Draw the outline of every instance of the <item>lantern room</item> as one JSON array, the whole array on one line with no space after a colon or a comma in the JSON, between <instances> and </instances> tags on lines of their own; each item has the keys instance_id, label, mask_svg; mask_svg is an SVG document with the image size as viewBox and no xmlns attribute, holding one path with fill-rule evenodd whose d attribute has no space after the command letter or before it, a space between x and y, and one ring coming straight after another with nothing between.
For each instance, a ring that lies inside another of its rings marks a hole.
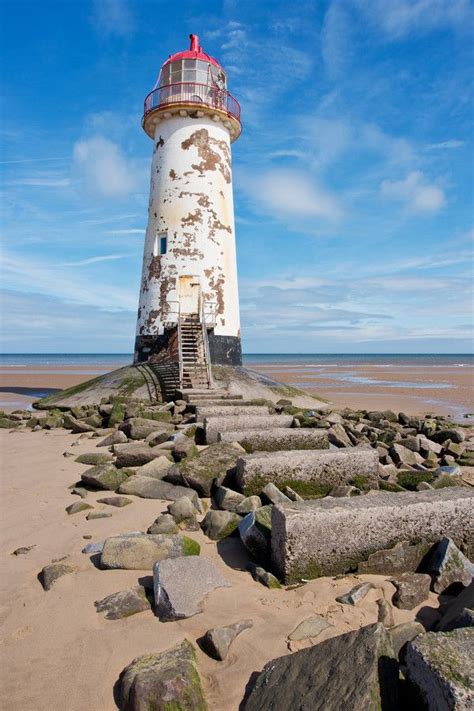
<instances>
[{"instance_id":1,"label":"lantern room","mask_svg":"<svg viewBox=\"0 0 474 711\"><path fill-rule=\"evenodd\" d=\"M163 65L153 89L145 99L144 112L142 123L144 129L149 136L153 138L157 124L162 120L164 111L168 116L177 112L181 115L191 115L190 111L199 116L206 114L218 121L222 121L231 134L231 142L237 139L241 132L240 115L240 106L236 99L227 91L227 76L218 61L203 51L197 35L190 35L190 48L170 56Z\"/></svg>"}]
</instances>

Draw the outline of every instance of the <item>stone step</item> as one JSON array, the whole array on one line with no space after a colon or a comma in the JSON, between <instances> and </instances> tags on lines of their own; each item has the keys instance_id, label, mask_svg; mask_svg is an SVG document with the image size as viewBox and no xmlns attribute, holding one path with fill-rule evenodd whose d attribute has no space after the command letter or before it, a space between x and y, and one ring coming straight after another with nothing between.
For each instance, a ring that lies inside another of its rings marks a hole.
<instances>
[{"instance_id":1,"label":"stone step","mask_svg":"<svg viewBox=\"0 0 474 711\"><path fill-rule=\"evenodd\" d=\"M354 570L358 564L377 551L391 548L399 541L420 541L434 542L445 536L451 537L458 546L464 544L464 551L468 556L474 545L474 521L472 514L474 503L474 490L461 487L448 487L429 491L399 493L385 492L349 498L337 498L329 497L315 501L308 501L274 506L272 512L272 534L271 538L272 562L280 576L288 583L321 576L330 576Z\"/></svg>"},{"instance_id":2,"label":"stone step","mask_svg":"<svg viewBox=\"0 0 474 711\"><path fill-rule=\"evenodd\" d=\"M212 417L204 419L204 425L206 440L207 444L216 443L219 432L251 429L255 429L264 431L270 428L290 428L293 423L293 416L289 415L242 415L234 417Z\"/></svg>"},{"instance_id":3,"label":"stone step","mask_svg":"<svg viewBox=\"0 0 474 711\"><path fill-rule=\"evenodd\" d=\"M315 428L277 428L264 431L254 430L227 431L218 433L218 441L229 442L239 442L247 452L289 450L309 450L328 449L329 445L327 430Z\"/></svg>"},{"instance_id":4,"label":"stone step","mask_svg":"<svg viewBox=\"0 0 474 711\"><path fill-rule=\"evenodd\" d=\"M334 486L345 485L356 477L363 477L366 482L371 481L376 482L378 474L378 452L371 448L352 448L343 450L311 449L280 451L265 451L244 455L237 461L237 483L246 496L260 493L261 489L269 482L282 486L288 485L296 490L300 489L304 498L312 498L328 494Z\"/></svg>"},{"instance_id":5,"label":"stone step","mask_svg":"<svg viewBox=\"0 0 474 711\"><path fill-rule=\"evenodd\" d=\"M226 417L244 415L269 415L269 410L267 406L247 406L239 404L231 406L225 405L214 405L210 406L206 405L200 405L195 407L196 419L197 421L201 421L205 418L225 416Z\"/></svg>"}]
</instances>

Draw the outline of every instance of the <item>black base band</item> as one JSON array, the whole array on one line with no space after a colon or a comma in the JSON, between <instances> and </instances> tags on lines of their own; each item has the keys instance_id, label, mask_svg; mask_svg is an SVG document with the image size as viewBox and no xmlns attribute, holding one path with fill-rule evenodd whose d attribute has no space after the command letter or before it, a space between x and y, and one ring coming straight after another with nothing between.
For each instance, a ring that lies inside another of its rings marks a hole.
<instances>
[{"instance_id":1,"label":"black base band","mask_svg":"<svg viewBox=\"0 0 474 711\"><path fill-rule=\"evenodd\" d=\"M176 345L176 329L172 329L165 331L163 335L147 336L137 336L135 342L134 363L141 363L146 362L151 359L162 362L172 362L177 360ZM213 364L237 366L242 365L241 341L239 336L222 336L216 335L211 330L208 334L209 349L211 362Z\"/></svg>"}]
</instances>

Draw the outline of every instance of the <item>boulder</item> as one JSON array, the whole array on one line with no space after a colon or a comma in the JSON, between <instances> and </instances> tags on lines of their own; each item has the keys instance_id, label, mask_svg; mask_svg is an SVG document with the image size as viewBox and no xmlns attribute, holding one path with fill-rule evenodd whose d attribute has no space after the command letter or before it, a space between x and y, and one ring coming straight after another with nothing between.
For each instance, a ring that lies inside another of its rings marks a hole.
<instances>
[{"instance_id":1,"label":"boulder","mask_svg":"<svg viewBox=\"0 0 474 711\"><path fill-rule=\"evenodd\" d=\"M216 488L214 495L215 502L220 509L230 511L237 513L238 506L247 498L242 494L226 487L221 486Z\"/></svg>"},{"instance_id":2,"label":"boulder","mask_svg":"<svg viewBox=\"0 0 474 711\"><path fill-rule=\"evenodd\" d=\"M280 583L276 577L271 573L264 569L263 567L259 566L252 562L248 562L246 568L250 573L254 581L258 582L266 587L270 589L279 589L282 587Z\"/></svg>"},{"instance_id":3,"label":"boulder","mask_svg":"<svg viewBox=\"0 0 474 711\"><path fill-rule=\"evenodd\" d=\"M444 535L450 535L455 542L463 542L467 546L472 545L474 523L472 517L472 507L474 500L474 492L458 486L444 489L421 492L405 492L401 493L381 492L377 494L340 499L329 497L315 501L307 501L275 506L272 511L272 535L271 540L273 565L280 577L289 582L326 575L334 575L352 570L374 552L392 547L400 540L434 542Z\"/></svg>"},{"instance_id":4,"label":"boulder","mask_svg":"<svg viewBox=\"0 0 474 711\"><path fill-rule=\"evenodd\" d=\"M355 586L347 593L341 596L336 597L336 601L345 604L355 605L359 603L368 593L374 587L372 583L366 582L367 583L362 583Z\"/></svg>"},{"instance_id":5,"label":"boulder","mask_svg":"<svg viewBox=\"0 0 474 711\"><path fill-rule=\"evenodd\" d=\"M273 428L290 428L293 423L293 416L289 415L239 415L241 416L229 417L224 416L205 418L204 425L206 440L206 444L217 443L219 432L243 430L256 430L263 431Z\"/></svg>"},{"instance_id":6,"label":"boulder","mask_svg":"<svg viewBox=\"0 0 474 711\"><path fill-rule=\"evenodd\" d=\"M203 637L199 641L201 648L211 657L219 661L223 661L226 657L230 647L235 638L244 631L253 627L253 620L244 620L227 626L214 628L207 631Z\"/></svg>"},{"instance_id":7,"label":"boulder","mask_svg":"<svg viewBox=\"0 0 474 711\"><path fill-rule=\"evenodd\" d=\"M397 466L403 466L407 467L422 463L423 457L417 452L415 452L399 443L392 445L389 450L390 456Z\"/></svg>"},{"instance_id":8,"label":"boulder","mask_svg":"<svg viewBox=\"0 0 474 711\"><path fill-rule=\"evenodd\" d=\"M268 560L270 552L271 528L271 523L272 507L269 505L257 509L251 512L240 521L239 526L239 532L242 542L253 558L260 562L264 563Z\"/></svg>"},{"instance_id":9,"label":"boulder","mask_svg":"<svg viewBox=\"0 0 474 711\"><path fill-rule=\"evenodd\" d=\"M436 432L429 437L436 443L442 444L448 440L458 444L462 443L465 439L465 435L464 431L460 428L455 428L451 429L443 429Z\"/></svg>"},{"instance_id":10,"label":"boulder","mask_svg":"<svg viewBox=\"0 0 474 711\"><path fill-rule=\"evenodd\" d=\"M176 620L190 617L202 611L203 600L208 593L217 588L224 587L230 587L230 583L226 580L210 560L196 556L187 556L189 557L163 560L156 562L153 568L153 574L155 605L156 612L161 620Z\"/></svg>"},{"instance_id":11,"label":"boulder","mask_svg":"<svg viewBox=\"0 0 474 711\"><path fill-rule=\"evenodd\" d=\"M179 532L179 528L176 522L173 517L169 514L162 514L157 517L153 523L147 530L147 534L175 534Z\"/></svg>"},{"instance_id":12,"label":"boulder","mask_svg":"<svg viewBox=\"0 0 474 711\"><path fill-rule=\"evenodd\" d=\"M133 660L123 671L120 677L119 690L119 708L123 711L191 711L206 711L207 707L201 685L197 668L194 649L190 642L185 640L168 650L155 654L146 654Z\"/></svg>"},{"instance_id":13,"label":"boulder","mask_svg":"<svg viewBox=\"0 0 474 711\"><path fill-rule=\"evenodd\" d=\"M151 604L147 596L145 588L139 585L128 589L112 594L99 601L94 602L97 612L106 614L103 616L107 619L112 620L128 617L137 613L151 609Z\"/></svg>"},{"instance_id":14,"label":"boulder","mask_svg":"<svg viewBox=\"0 0 474 711\"><path fill-rule=\"evenodd\" d=\"M129 439L136 440L144 439L153 432L158 438L161 434L161 442L166 441L174 430L174 426L154 420L137 417L133 417L120 425L120 430L124 432ZM161 443L155 439L154 440L155 444Z\"/></svg>"},{"instance_id":15,"label":"boulder","mask_svg":"<svg viewBox=\"0 0 474 711\"><path fill-rule=\"evenodd\" d=\"M237 529L242 519L239 515L229 511L210 510L206 514L201 524L201 527L204 533L212 540L220 540L233 534Z\"/></svg>"},{"instance_id":16,"label":"boulder","mask_svg":"<svg viewBox=\"0 0 474 711\"><path fill-rule=\"evenodd\" d=\"M441 608L442 616L436 627L436 631L450 631L462 627L474 627L474 580L470 585L463 590L454 600L447 605Z\"/></svg>"},{"instance_id":17,"label":"boulder","mask_svg":"<svg viewBox=\"0 0 474 711\"><path fill-rule=\"evenodd\" d=\"M218 433L218 441L225 442L239 442L246 452L286 450L327 449L329 445L327 431L323 429L311 429L279 428L275 427L261 430L249 429L225 431Z\"/></svg>"},{"instance_id":18,"label":"boulder","mask_svg":"<svg viewBox=\"0 0 474 711\"><path fill-rule=\"evenodd\" d=\"M470 711L474 706L474 667L473 660L474 638L474 628L461 628L448 632L428 633L420 635L408 644L406 654L407 678L419 691L429 709L443 710Z\"/></svg>"},{"instance_id":19,"label":"boulder","mask_svg":"<svg viewBox=\"0 0 474 711\"><path fill-rule=\"evenodd\" d=\"M83 501L78 501L66 507L66 512L70 515L76 514L76 513L84 511L88 509L92 509L93 507L89 504Z\"/></svg>"},{"instance_id":20,"label":"boulder","mask_svg":"<svg viewBox=\"0 0 474 711\"><path fill-rule=\"evenodd\" d=\"M180 439L175 442L172 452L173 452L173 457L177 462L181 461L186 458L190 458L198 454L198 450L193 440L192 440L184 435L182 435Z\"/></svg>"},{"instance_id":21,"label":"boulder","mask_svg":"<svg viewBox=\"0 0 474 711\"><path fill-rule=\"evenodd\" d=\"M113 456L109 453L98 453L94 452L92 453L85 453L80 455L76 457L75 462L93 466L107 463L113 461Z\"/></svg>"},{"instance_id":22,"label":"boulder","mask_svg":"<svg viewBox=\"0 0 474 711\"><path fill-rule=\"evenodd\" d=\"M102 503L111 506L115 507L120 508L124 507L132 503L132 500L122 496L112 496L108 497L105 497L97 500L97 503Z\"/></svg>"},{"instance_id":23,"label":"boulder","mask_svg":"<svg viewBox=\"0 0 474 711\"><path fill-rule=\"evenodd\" d=\"M116 430L106 437L100 442L95 446L100 447L108 447L116 444L127 443L127 437L124 432L120 431L121 430Z\"/></svg>"},{"instance_id":24,"label":"boulder","mask_svg":"<svg viewBox=\"0 0 474 711\"><path fill-rule=\"evenodd\" d=\"M329 442L339 448L351 447L352 443L345 429L342 425L338 423L334 423L331 428L327 432L327 437Z\"/></svg>"},{"instance_id":25,"label":"boulder","mask_svg":"<svg viewBox=\"0 0 474 711\"><path fill-rule=\"evenodd\" d=\"M288 503L293 500L284 494L271 482L267 483L261 491L262 500L274 505L279 504L283 504Z\"/></svg>"},{"instance_id":26,"label":"boulder","mask_svg":"<svg viewBox=\"0 0 474 711\"><path fill-rule=\"evenodd\" d=\"M90 511L86 516L86 520L93 520L111 517L113 513L102 511Z\"/></svg>"},{"instance_id":27,"label":"boulder","mask_svg":"<svg viewBox=\"0 0 474 711\"><path fill-rule=\"evenodd\" d=\"M398 666L391 645L388 633L382 625L375 624L335 637L289 655L268 662L258 677L244 707L244 711L273 711L281 709L307 709L313 711L326 711L330 709L349 709L353 711L365 711L372 709L396 710L397 706L397 692Z\"/></svg>"},{"instance_id":28,"label":"boulder","mask_svg":"<svg viewBox=\"0 0 474 711\"><path fill-rule=\"evenodd\" d=\"M188 497L194 502L196 507L200 507L198 497L195 491L186 487L173 485L166 481L136 475L131 477L120 486L118 490L120 494L135 495L142 498L155 499L161 499L173 501L184 496Z\"/></svg>"},{"instance_id":29,"label":"boulder","mask_svg":"<svg viewBox=\"0 0 474 711\"><path fill-rule=\"evenodd\" d=\"M383 596L377 600L378 612L378 620L376 620L385 626L383 627L389 628L394 626L394 620L393 611L391 606Z\"/></svg>"},{"instance_id":30,"label":"boulder","mask_svg":"<svg viewBox=\"0 0 474 711\"><path fill-rule=\"evenodd\" d=\"M191 500L186 496L182 496L171 503L167 507L168 512L178 524L187 519L194 518L196 514L196 509Z\"/></svg>"},{"instance_id":31,"label":"boulder","mask_svg":"<svg viewBox=\"0 0 474 711\"><path fill-rule=\"evenodd\" d=\"M63 576L74 572L75 568L69 565L59 562L46 565L42 570L39 576L42 585L45 591L49 591L58 579Z\"/></svg>"},{"instance_id":32,"label":"boulder","mask_svg":"<svg viewBox=\"0 0 474 711\"><path fill-rule=\"evenodd\" d=\"M116 491L120 486L122 484L128 480L130 474L126 471L117 469L113 464L100 464L86 470L81 476L82 481L89 486L98 489Z\"/></svg>"},{"instance_id":33,"label":"boulder","mask_svg":"<svg viewBox=\"0 0 474 711\"><path fill-rule=\"evenodd\" d=\"M260 497L253 495L255 496L245 497L237 506L235 512L241 515L245 515L261 507L262 503Z\"/></svg>"},{"instance_id":34,"label":"boulder","mask_svg":"<svg viewBox=\"0 0 474 711\"><path fill-rule=\"evenodd\" d=\"M402 623L395 626L390 629L390 635L394 652L400 660L404 659L407 644L419 635L425 633L425 629L421 623L416 621L411 621Z\"/></svg>"},{"instance_id":35,"label":"boulder","mask_svg":"<svg viewBox=\"0 0 474 711\"><path fill-rule=\"evenodd\" d=\"M149 462L158 457L163 456L162 450L150 447L148 444L134 443L114 445L114 452L116 455L116 466L120 468L127 467L139 467Z\"/></svg>"},{"instance_id":36,"label":"boulder","mask_svg":"<svg viewBox=\"0 0 474 711\"><path fill-rule=\"evenodd\" d=\"M200 547L198 543L185 536L159 534L157 535L142 534L134 536L123 535L111 537L105 540L101 556L101 567L105 569L118 569L141 570L152 569L156 561L183 556L199 555Z\"/></svg>"},{"instance_id":37,"label":"boulder","mask_svg":"<svg viewBox=\"0 0 474 711\"><path fill-rule=\"evenodd\" d=\"M428 599L431 580L429 576L425 574L409 573L404 573L390 580L395 587L396 591L393 597L393 604L400 609L411 610L418 606L423 602Z\"/></svg>"},{"instance_id":38,"label":"boulder","mask_svg":"<svg viewBox=\"0 0 474 711\"><path fill-rule=\"evenodd\" d=\"M237 460L241 453L236 447L226 443L218 443L208 447L197 456L184 460L178 465L172 468L165 478L172 483L183 484L196 490L200 496L209 497L214 483L224 483L226 476L234 470Z\"/></svg>"},{"instance_id":39,"label":"boulder","mask_svg":"<svg viewBox=\"0 0 474 711\"><path fill-rule=\"evenodd\" d=\"M360 562L357 569L358 573L382 575L393 575L406 572L417 572L425 557L433 547L432 542L420 542L411 544L407 541L400 541L393 547L389 549L376 551L370 555L366 561Z\"/></svg>"},{"instance_id":40,"label":"boulder","mask_svg":"<svg viewBox=\"0 0 474 711\"><path fill-rule=\"evenodd\" d=\"M157 479L163 479L173 466L173 463L164 454L160 455L157 456L147 463L137 468L136 473L139 476L145 476ZM157 452L153 453L157 455Z\"/></svg>"},{"instance_id":41,"label":"boulder","mask_svg":"<svg viewBox=\"0 0 474 711\"><path fill-rule=\"evenodd\" d=\"M449 537L444 536L441 540L432 550L426 565L426 570L432 577L432 590L437 593L442 593L452 585L458 583L464 586L470 585L474 575L474 565L463 554Z\"/></svg>"}]
</instances>

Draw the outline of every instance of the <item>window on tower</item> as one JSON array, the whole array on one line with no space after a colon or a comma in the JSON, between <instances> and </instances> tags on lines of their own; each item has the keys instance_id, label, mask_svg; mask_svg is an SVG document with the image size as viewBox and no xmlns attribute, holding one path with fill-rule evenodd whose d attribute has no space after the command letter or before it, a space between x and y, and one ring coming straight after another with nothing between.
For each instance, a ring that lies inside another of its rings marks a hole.
<instances>
[{"instance_id":1,"label":"window on tower","mask_svg":"<svg viewBox=\"0 0 474 711\"><path fill-rule=\"evenodd\" d=\"M167 235L166 233L162 233L161 235L160 233L160 255L165 255L167 252Z\"/></svg>"},{"instance_id":2,"label":"window on tower","mask_svg":"<svg viewBox=\"0 0 474 711\"><path fill-rule=\"evenodd\" d=\"M155 257L165 255L167 252L167 232L156 233L153 245L153 256Z\"/></svg>"}]
</instances>

